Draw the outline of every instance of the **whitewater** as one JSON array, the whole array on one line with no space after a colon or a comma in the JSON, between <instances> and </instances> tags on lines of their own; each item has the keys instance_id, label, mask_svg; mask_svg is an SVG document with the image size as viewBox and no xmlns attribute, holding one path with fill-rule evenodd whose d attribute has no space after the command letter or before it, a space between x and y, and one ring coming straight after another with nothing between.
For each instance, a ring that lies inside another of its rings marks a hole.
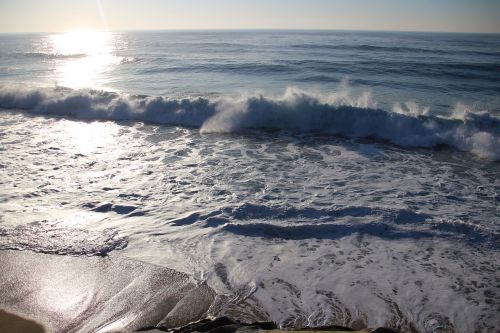
<instances>
[{"instance_id":1,"label":"whitewater","mask_svg":"<svg viewBox=\"0 0 500 333\"><path fill-rule=\"evenodd\" d=\"M500 293L500 163L500 35L331 31L153 31L49 34L0 34L0 249L38 252L69 256L111 256L132 258L188 273L197 283L206 282L218 294L217 312L249 321L274 321L283 328L340 325L356 328L386 326L405 332L495 332L499 329Z\"/></svg>"}]
</instances>

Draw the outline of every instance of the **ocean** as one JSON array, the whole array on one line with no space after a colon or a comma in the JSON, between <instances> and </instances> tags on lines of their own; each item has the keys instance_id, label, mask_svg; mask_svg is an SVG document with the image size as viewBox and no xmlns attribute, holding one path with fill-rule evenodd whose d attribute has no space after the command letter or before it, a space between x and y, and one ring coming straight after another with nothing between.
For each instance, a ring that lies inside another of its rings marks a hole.
<instances>
[{"instance_id":1,"label":"ocean","mask_svg":"<svg viewBox=\"0 0 500 333\"><path fill-rule=\"evenodd\" d=\"M387 326L405 332L496 332L500 326L500 35L395 32L242 30L216 31L78 32L51 34L0 34L0 249L41 252L69 256L115 256L131 258L188 273L195 281L207 283L220 297L219 306L250 320L273 320L282 328L334 325L357 327Z\"/></svg>"}]
</instances>

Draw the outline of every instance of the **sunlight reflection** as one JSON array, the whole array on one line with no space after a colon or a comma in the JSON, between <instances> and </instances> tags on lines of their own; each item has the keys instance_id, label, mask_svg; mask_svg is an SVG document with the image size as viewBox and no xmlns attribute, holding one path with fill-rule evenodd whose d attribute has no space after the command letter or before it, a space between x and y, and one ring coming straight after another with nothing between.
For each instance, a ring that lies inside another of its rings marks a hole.
<instances>
[{"instance_id":1,"label":"sunlight reflection","mask_svg":"<svg viewBox=\"0 0 500 333\"><path fill-rule=\"evenodd\" d=\"M101 88L104 84L105 78L104 74L111 69L111 67L119 62L120 58L114 55L113 34L108 32L86 31L74 31L70 32L51 36L50 41L52 52L58 56L58 63L56 68L57 84L63 86L76 89L81 88Z\"/></svg>"},{"instance_id":2,"label":"sunlight reflection","mask_svg":"<svg viewBox=\"0 0 500 333\"><path fill-rule=\"evenodd\" d=\"M75 317L82 313L86 309L87 309L92 300L92 292L82 292L81 286L75 286L74 281L68 278L68 275L63 271L49 276L44 276L37 281L39 285L39 291L37 292L36 299L38 303L44 306L65 319Z\"/></svg>"},{"instance_id":3,"label":"sunlight reflection","mask_svg":"<svg viewBox=\"0 0 500 333\"><path fill-rule=\"evenodd\" d=\"M53 132L61 143L61 147L62 147L75 153L83 154L85 155L94 152L100 148L109 148L115 143L119 128L116 124L107 122L94 122L90 123L84 122L65 120L60 120L55 125L55 131ZM114 148L109 150L119 154L119 149Z\"/></svg>"}]
</instances>

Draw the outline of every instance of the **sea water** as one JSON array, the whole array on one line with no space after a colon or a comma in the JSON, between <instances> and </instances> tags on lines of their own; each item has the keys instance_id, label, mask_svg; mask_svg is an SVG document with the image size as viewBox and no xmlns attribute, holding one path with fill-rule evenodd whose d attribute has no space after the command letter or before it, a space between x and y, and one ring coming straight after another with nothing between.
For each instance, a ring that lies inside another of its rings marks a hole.
<instances>
[{"instance_id":1,"label":"sea water","mask_svg":"<svg viewBox=\"0 0 500 333\"><path fill-rule=\"evenodd\" d=\"M79 256L96 255L125 256L177 269L211 285L223 300L219 306L250 320L273 320L283 327L338 325L361 327L387 326L404 331L495 332L500 326L500 255L500 35L331 31L151 31L147 32L77 32L54 34L2 34L0 43L0 248Z\"/></svg>"}]
</instances>

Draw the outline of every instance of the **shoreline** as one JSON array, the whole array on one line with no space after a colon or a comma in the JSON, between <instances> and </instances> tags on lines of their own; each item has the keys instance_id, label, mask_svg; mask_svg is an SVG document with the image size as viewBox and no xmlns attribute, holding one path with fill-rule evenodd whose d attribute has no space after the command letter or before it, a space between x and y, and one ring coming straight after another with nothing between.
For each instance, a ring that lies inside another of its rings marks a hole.
<instances>
[{"instance_id":1,"label":"shoreline","mask_svg":"<svg viewBox=\"0 0 500 333\"><path fill-rule=\"evenodd\" d=\"M0 272L0 324L11 333L22 332L44 333L61 332L93 332L174 331L178 333L207 332L218 333L259 331L282 332L272 321L249 320L248 313L244 313L244 319L226 317L224 311L238 305L227 304L221 305L214 290L204 283L197 283L189 275L166 268L130 259L117 257L79 257L37 253L29 251L0 250L0 265L5 268ZM338 326L330 326L319 328L296 328L297 332L331 331L374 332L395 332L387 329L370 330L366 329L358 331ZM238 318L238 311L233 311L234 316Z\"/></svg>"}]
</instances>

